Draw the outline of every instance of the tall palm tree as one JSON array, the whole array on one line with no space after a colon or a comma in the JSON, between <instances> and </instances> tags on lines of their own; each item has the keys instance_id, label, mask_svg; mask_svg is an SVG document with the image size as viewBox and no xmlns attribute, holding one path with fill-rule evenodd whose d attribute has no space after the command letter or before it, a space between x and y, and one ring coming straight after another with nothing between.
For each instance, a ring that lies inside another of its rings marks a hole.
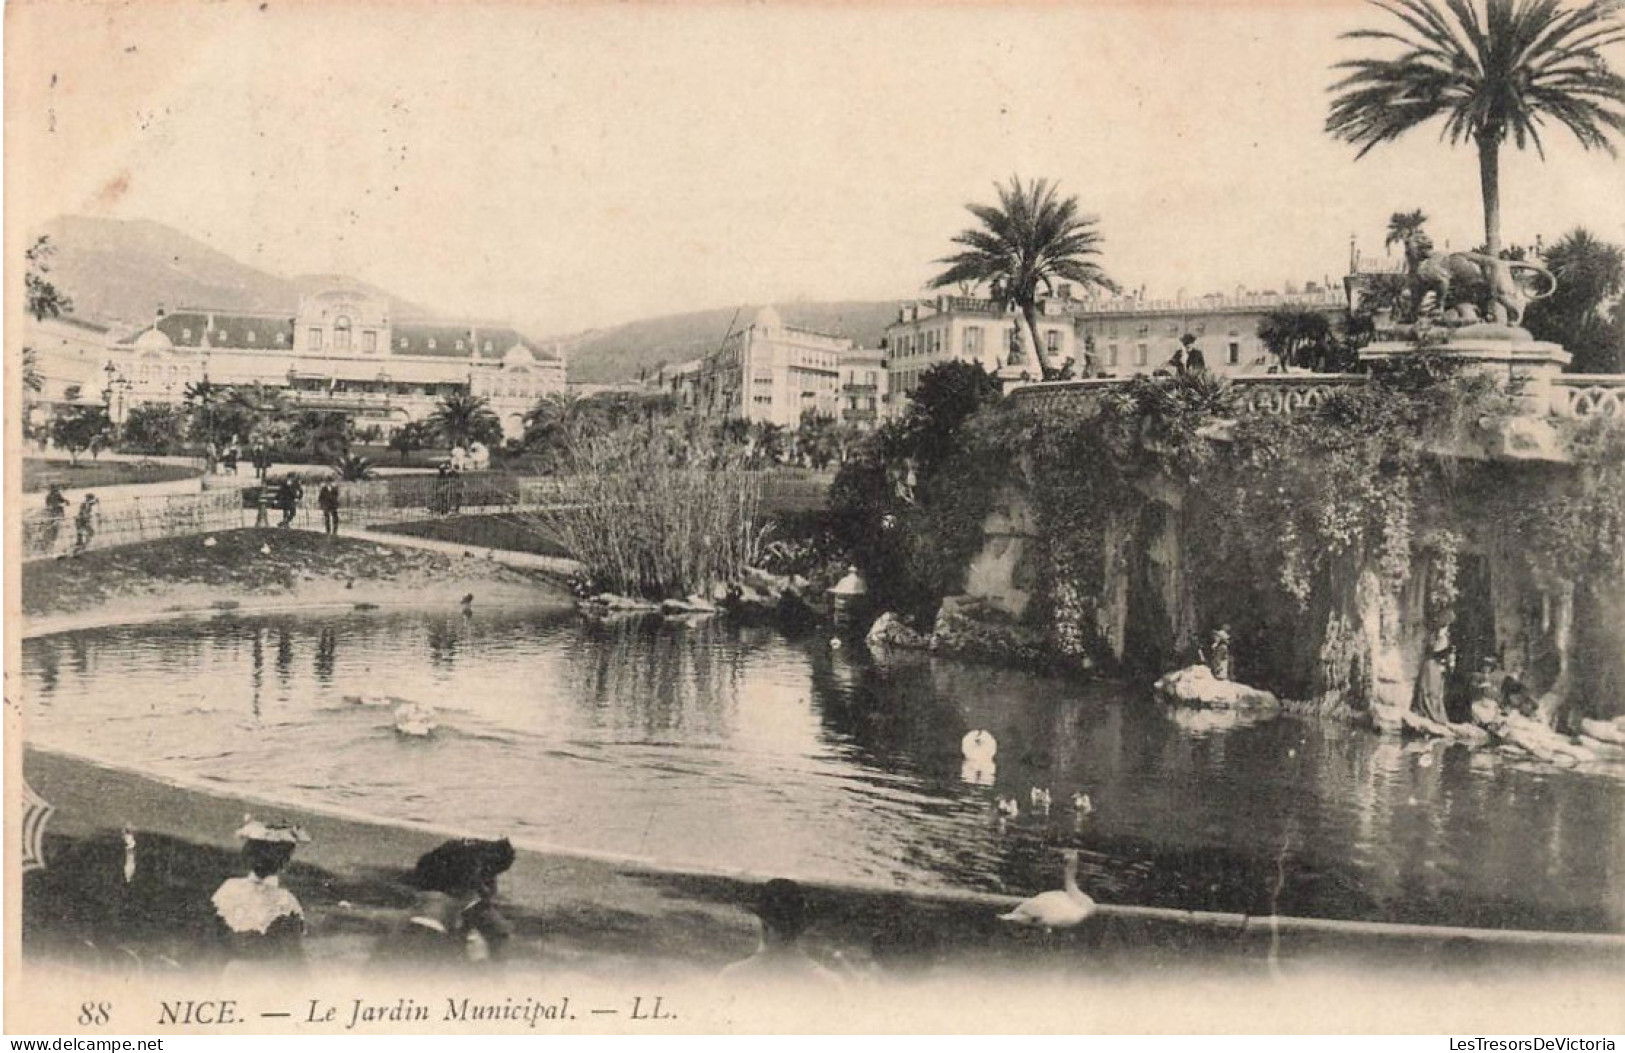
<instances>
[{"instance_id":1,"label":"tall palm tree","mask_svg":"<svg viewBox=\"0 0 1625 1053\"><path fill-rule=\"evenodd\" d=\"M1326 129L1333 137L1360 147L1358 157L1437 117L1444 121L1444 135L1453 145L1471 138L1478 152L1487 253L1500 253L1499 161L1501 144L1509 139L1520 149L1532 144L1544 157L1540 128L1548 119L1568 129L1585 149L1598 148L1616 154L1608 133L1625 131L1625 79L1609 70L1603 50L1625 40L1625 27L1616 19L1620 0L1589 0L1570 8L1555 0L1481 0L1445 0L1370 0L1403 24L1401 28L1356 30L1342 36L1397 45L1401 52L1388 58L1356 59L1337 64L1347 75L1335 84Z\"/></svg>"},{"instance_id":2,"label":"tall palm tree","mask_svg":"<svg viewBox=\"0 0 1625 1053\"><path fill-rule=\"evenodd\" d=\"M500 434L501 428L500 421L490 409L486 398L460 393L453 393L442 398L427 421L449 446L467 446L474 441L486 441L493 433Z\"/></svg>"},{"instance_id":3,"label":"tall palm tree","mask_svg":"<svg viewBox=\"0 0 1625 1053\"><path fill-rule=\"evenodd\" d=\"M1397 245L1404 246L1411 236L1422 231L1428 221L1426 214L1420 208L1407 212L1396 212L1391 214L1385 239L1385 249Z\"/></svg>"},{"instance_id":4,"label":"tall palm tree","mask_svg":"<svg viewBox=\"0 0 1625 1053\"><path fill-rule=\"evenodd\" d=\"M931 288L988 283L993 301L1002 309L1014 304L1021 312L1044 378L1055 375L1037 328L1036 304L1040 288L1053 296L1055 281L1075 282L1084 287L1117 291L1117 286L1091 257L1099 256L1102 237L1096 229L1097 218L1080 214L1076 197L1060 198L1057 185L1041 178L1025 185L1013 175L1008 186L996 186L1000 204L996 207L973 204L965 206L981 223L980 228L967 228L951 239L965 250L935 261L948 267L929 282Z\"/></svg>"}]
</instances>

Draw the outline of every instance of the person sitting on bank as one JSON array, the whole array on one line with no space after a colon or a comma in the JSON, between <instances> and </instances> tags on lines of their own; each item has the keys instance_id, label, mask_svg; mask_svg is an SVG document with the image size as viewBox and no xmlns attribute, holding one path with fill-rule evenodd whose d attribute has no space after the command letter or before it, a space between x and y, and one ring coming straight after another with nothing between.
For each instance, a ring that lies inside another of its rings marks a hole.
<instances>
[{"instance_id":1,"label":"person sitting on bank","mask_svg":"<svg viewBox=\"0 0 1625 1053\"><path fill-rule=\"evenodd\" d=\"M414 882L419 888L444 892L459 904L458 930L463 934L466 958L472 962L494 961L501 958L513 933L512 925L497 909L495 902L499 876L510 869L517 857L510 841L504 840L458 839L446 842L418 859L414 873Z\"/></svg>"},{"instance_id":2,"label":"person sitting on bank","mask_svg":"<svg viewBox=\"0 0 1625 1053\"><path fill-rule=\"evenodd\" d=\"M1214 631L1206 649L1199 652L1199 658L1206 664L1215 679L1227 681L1231 679L1232 663L1229 626L1225 625Z\"/></svg>"},{"instance_id":3,"label":"person sitting on bank","mask_svg":"<svg viewBox=\"0 0 1625 1053\"><path fill-rule=\"evenodd\" d=\"M230 959L234 962L297 964L303 960L302 942L306 927L302 906L293 894L280 886L280 875L299 844L311 840L302 828L289 824L263 823L249 818L236 834L243 840L243 856L249 872L246 876L227 879L214 893L211 900Z\"/></svg>"},{"instance_id":4,"label":"person sitting on bank","mask_svg":"<svg viewBox=\"0 0 1625 1053\"><path fill-rule=\"evenodd\" d=\"M49 486L44 502L45 514L44 526L41 533L42 547L48 551L54 549L64 522L69 502L63 493L61 485L54 483Z\"/></svg>"},{"instance_id":5,"label":"person sitting on bank","mask_svg":"<svg viewBox=\"0 0 1625 1053\"><path fill-rule=\"evenodd\" d=\"M761 928L758 949L753 955L726 967L721 974L722 979L731 981L813 983L832 988L841 986L839 978L814 960L801 946L801 938L807 926L808 907L801 887L793 880L777 878L765 883L754 908Z\"/></svg>"}]
</instances>

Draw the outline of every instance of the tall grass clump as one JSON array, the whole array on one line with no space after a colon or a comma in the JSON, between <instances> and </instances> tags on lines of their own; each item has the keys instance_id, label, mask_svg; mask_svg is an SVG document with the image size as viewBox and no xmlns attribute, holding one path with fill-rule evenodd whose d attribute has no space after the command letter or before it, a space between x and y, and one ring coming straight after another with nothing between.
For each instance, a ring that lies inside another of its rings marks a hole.
<instances>
[{"instance_id":1,"label":"tall grass clump","mask_svg":"<svg viewBox=\"0 0 1625 1053\"><path fill-rule=\"evenodd\" d=\"M569 452L562 507L528 514L538 526L551 530L585 567L593 589L649 599L707 595L718 585L738 580L744 568L755 560L761 535L760 522L762 486L756 474L745 471L740 456L675 434L655 421L580 440Z\"/></svg>"}]
</instances>

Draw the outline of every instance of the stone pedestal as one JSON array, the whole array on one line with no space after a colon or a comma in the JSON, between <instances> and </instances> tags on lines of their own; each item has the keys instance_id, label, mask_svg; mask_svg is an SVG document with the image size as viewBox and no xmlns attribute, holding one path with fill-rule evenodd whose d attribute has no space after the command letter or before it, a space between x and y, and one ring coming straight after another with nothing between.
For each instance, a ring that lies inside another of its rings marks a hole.
<instances>
[{"instance_id":1,"label":"stone pedestal","mask_svg":"<svg viewBox=\"0 0 1625 1053\"><path fill-rule=\"evenodd\" d=\"M1551 382L1573 359L1559 344L1537 340L1525 329L1486 322L1457 328L1438 327L1423 329L1408 340L1380 339L1359 351L1361 364L1383 364L1415 354L1440 354L1462 361L1467 368L1482 371L1515 386L1519 416L1500 421L1482 452L1491 457L1519 460L1565 460L1557 436L1547 419L1553 399Z\"/></svg>"}]
</instances>

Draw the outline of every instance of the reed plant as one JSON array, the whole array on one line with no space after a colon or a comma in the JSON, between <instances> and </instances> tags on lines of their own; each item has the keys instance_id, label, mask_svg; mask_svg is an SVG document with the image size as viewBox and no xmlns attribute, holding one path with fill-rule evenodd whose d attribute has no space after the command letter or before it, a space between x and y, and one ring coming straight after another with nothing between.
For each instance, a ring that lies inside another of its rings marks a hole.
<instances>
[{"instance_id":1,"label":"reed plant","mask_svg":"<svg viewBox=\"0 0 1625 1053\"><path fill-rule=\"evenodd\" d=\"M746 471L740 455L673 432L657 420L581 440L567 453L567 499L558 507L527 513L537 527L551 531L585 567L595 589L654 600L711 594L716 587L739 579L744 568L755 561L761 541L762 484L757 474Z\"/></svg>"}]
</instances>

